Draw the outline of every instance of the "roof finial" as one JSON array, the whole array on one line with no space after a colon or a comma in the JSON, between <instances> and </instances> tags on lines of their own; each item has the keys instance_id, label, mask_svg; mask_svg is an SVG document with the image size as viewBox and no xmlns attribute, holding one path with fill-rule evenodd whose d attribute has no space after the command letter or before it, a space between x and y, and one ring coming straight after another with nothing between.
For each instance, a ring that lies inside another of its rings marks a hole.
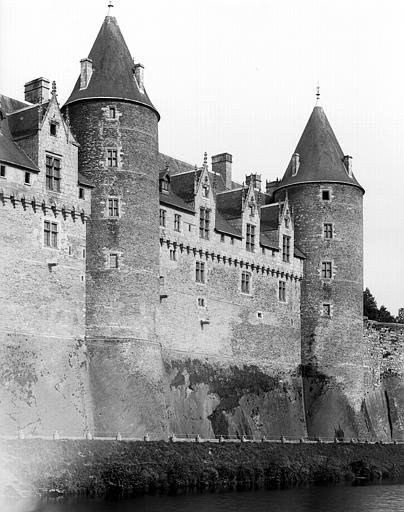
<instances>
[{"instance_id":1,"label":"roof finial","mask_svg":"<svg viewBox=\"0 0 404 512\"><path fill-rule=\"evenodd\" d=\"M52 81L52 87L51 92L52 96L55 96L57 94L56 83L55 81Z\"/></svg>"},{"instance_id":2,"label":"roof finial","mask_svg":"<svg viewBox=\"0 0 404 512\"><path fill-rule=\"evenodd\" d=\"M316 93L316 106L318 105L320 98L320 88L319 81L317 82Z\"/></svg>"},{"instance_id":3,"label":"roof finial","mask_svg":"<svg viewBox=\"0 0 404 512\"><path fill-rule=\"evenodd\" d=\"M112 4L112 0L110 0L108 6L108 16L110 16L111 11L111 7L112 8L115 6Z\"/></svg>"}]
</instances>

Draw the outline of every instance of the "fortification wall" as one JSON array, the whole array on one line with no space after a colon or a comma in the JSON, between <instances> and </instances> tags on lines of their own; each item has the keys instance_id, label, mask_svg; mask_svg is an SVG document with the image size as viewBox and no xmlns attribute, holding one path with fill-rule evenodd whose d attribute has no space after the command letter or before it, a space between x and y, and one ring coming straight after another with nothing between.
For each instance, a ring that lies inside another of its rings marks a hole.
<instances>
[{"instance_id":1,"label":"fortification wall","mask_svg":"<svg viewBox=\"0 0 404 512\"><path fill-rule=\"evenodd\" d=\"M364 330L365 354L364 369L365 398L363 407L369 430L374 435L382 439L402 439L404 435L404 325L380 323L372 321L365 321Z\"/></svg>"}]
</instances>

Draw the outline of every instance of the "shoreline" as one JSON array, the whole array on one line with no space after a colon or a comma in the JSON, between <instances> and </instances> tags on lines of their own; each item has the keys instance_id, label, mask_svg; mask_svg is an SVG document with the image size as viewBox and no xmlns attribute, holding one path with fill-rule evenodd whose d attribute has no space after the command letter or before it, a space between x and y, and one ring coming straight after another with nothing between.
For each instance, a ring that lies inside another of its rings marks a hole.
<instances>
[{"instance_id":1,"label":"shoreline","mask_svg":"<svg viewBox=\"0 0 404 512\"><path fill-rule=\"evenodd\" d=\"M390 479L404 477L404 444L354 444L341 442L333 444L225 443L168 443L164 441L114 441L82 440L78 441L29 439L0 441L2 489L19 496L34 494L45 496L73 496L77 495L126 497L135 494L170 493L208 489L250 489L291 487L303 485L352 481L366 481Z\"/></svg>"}]
</instances>

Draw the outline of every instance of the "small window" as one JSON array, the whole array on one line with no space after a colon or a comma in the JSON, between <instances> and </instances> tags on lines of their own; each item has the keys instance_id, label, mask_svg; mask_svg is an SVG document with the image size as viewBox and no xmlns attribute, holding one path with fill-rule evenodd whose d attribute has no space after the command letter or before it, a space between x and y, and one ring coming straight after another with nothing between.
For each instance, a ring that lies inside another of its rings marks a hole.
<instances>
[{"instance_id":1,"label":"small window","mask_svg":"<svg viewBox=\"0 0 404 512\"><path fill-rule=\"evenodd\" d=\"M48 247L57 248L58 246L58 224L50 221L45 220L44 223L44 245Z\"/></svg>"},{"instance_id":2,"label":"small window","mask_svg":"<svg viewBox=\"0 0 404 512\"><path fill-rule=\"evenodd\" d=\"M71 256L73 252L72 250L72 246L70 244L68 247L68 252L69 256Z\"/></svg>"},{"instance_id":3,"label":"small window","mask_svg":"<svg viewBox=\"0 0 404 512\"><path fill-rule=\"evenodd\" d=\"M6 166L4 165L0 165L0 177L5 178L6 176Z\"/></svg>"},{"instance_id":4,"label":"small window","mask_svg":"<svg viewBox=\"0 0 404 512\"><path fill-rule=\"evenodd\" d=\"M322 190L322 200L325 201L330 201L330 191L328 190Z\"/></svg>"},{"instance_id":5,"label":"small window","mask_svg":"<svg viewBox=\"0 0 404 512\"><path fill-rule=\"evenodd\" d=\"M330 223L324 223L324 228L323 232L324 234L324 238L328 239L332 239L333 237L333 225Z\"/></svg>"},{"instance_id":6,"label":"small window","mask_svg":"<svg viewBox=\"0 0 404 512\"><path fill-rule=\"evenodd\" d=\"M82 249L82 257L85 258L86 256L86 250L84 249Z\"/></svg>"},{"instance_id":7,"label":"small window","mask_svg":"<svg viewBox=\"0 0 404 512\"><path fill-rule=\"evenodd\" d=\"M169 183L168 179L161 179L159 183L160 192L163 194L169 194Z\"/></svg>"},{"instance_id":8,"label":"small window","mask_svg":"<svg viewBox=\"0 0 404 512\"><path fill-rule=\"evenodd\" d=\"M80 187L79 188L79 199L85 199L85 195L84 188Z\"/></svg>"},{"instance_id":9,"label":"small window","mask_svg":"<svg viewBox=\"0 0 404 512\"><path fill-rule=\"evenodd\" d=\"M257 318L262 319L263 317L263 315L261 311L258 311L257 314Z\"/></svg>"},{"instance_id":10,"label":"small window","mask_svg":"<svg viewBox=\"0 0 404 512\"><path fill-rule=\"evenodd\" d=\"M177 253L175 249L171 249L170 252L170 260L175 261L177 261Z\"/></svg>"},{"instance_id":11,"label":"small window","mask_svg":"<svg viewBox=\"0 0 404 512\"><path fill-rule=\"evenodd\" d=\"M223 244L225 241L225 236L226 235L222 234L220 236L220 240Z\"/></svg>"},{"instance_id":12,"label":"small window","mask_svg":"<svg viewBox=\"0 0 404 512\"><path fill-rule=\"evenodd\" d=\"M160 286L164 286L165 284L165 278L164 276L160 276L159 279Z\"/></svg>"},{"instance_id":13,"label":"small window","mask_svg":"<svg viewBox=\"0 0 404 512\"><path fill-rule=\"evenodd\" d=\"M209 240L210 219L210 210L203 207L201 207L200 210L200 226L199 230L200 238Z\"/></svg>"},{"instance_id":14,"label":"small window","mask_svg":"<svg viewBox=\"0 0 404 512\"><path fill-rule=\"evenodd\" d=\"M192 228L191 224L189 224L188 227L188 231L191 232Z\"/></svg>"},{"instance_id":15,"label":"small window","mask_svg":"<svg viewBox=\"0 0 404 512\"><path fill-rule=\"evenodd\" d=\"M109 118L114 119L116 119L116 107L112 106L110 106L109 109Z\"/></svg>"},{"instance_id":16,"label":"small window","mask_svg":"<svg viewBox=\"0 0 404 512\"><path fill-rule=\"evenodd\" d=\"M206 176L205 179L205 181L203 185L203 192L202 190L203 197L208 198L209 196L209 191L210 189L209 184L209 180Z\"/></svg>"},{"instance_id":17,"label":"small window","mask_svg":"<svg viewBox=\"0 0 404 512\"><path fill-rule=\"evenodd\" d=\"M279 281L279 289L278 287L279 293L279 301L284 302L286 302L286 282L284 281Z\"/></svg>"},{"instance_id":18,"label":"small window","mask_svg":"<svg viewBox=\"0 0 404 512\"><path fill-rule=\"evenodd\" d=\"M114 269L118 268L118 254L115 253L111 253L109 256L109 267Z\"/></svg>"},{"instance_id":19,"label":"small window","mask_svg":"<svg viewBox=\"0 0 404 512\"><path fill-rule=\"evenodd\" d=\"M50 133L52 136L56 136L57 134L57 123L55 122L50 122Z\"/></svg>"},{"instance_id":20,"label":"small window","mask_svg":"<svg viewBox=\"0 0 404 512\"><path fill-rule=\"evenodd\" d=\"M195 273L195 278L196 282L203 283L205 283L205 263L200 261L198 261L196 262Z\"/></svg>"},{"instance_id":21,"label":"small window","mask_svg":"<svg viewBox=\"0 0 404 512\"><path fill-rule=\"evenodd\" d=\"M241 292L243 293L250 294L251 292L251 275L249 272L243 271L241 277Z\"/></svg>"},{"instance_id":22,"label":"small window","mask_svg":"<svg viewBox=\"0 0 404 512\"><path fill-rule=\"evenodd\" d=\"M31 184L31 173L29 172L25 172L24 179L24 184L29 185Z\"/></svg>"},{"instance_id":23,"label":"small window","mask_svg":"<svg viewBox=\"0 0 404 512\"><path fill-rule=\"evenodd\" d=\"M201 307L205 307L205 298L203 298L199 297L198 300L198 306Z\"/></svg>"},{"instance_id":24,"label":"small window","mask_svg":"<svg viewBox=\"0 0 404 512\"><path fill-rule=\"evenodd\" d=\"M332 316L331 315L331 304L327 303L323 303L323 316L328 317Z\"/></svg>"},{"instance_id":25,"label":"small window","mask_svg":"<svg viewBox=\"0 0 404 512\"><path fill-rule=\"evenodd\" d=\"M181 228L181 215L177 214L175 214L174 217L174 230L180 232Z\"/></svg>"},{"instance_id":26,"label":"small window","mask_svg":"<svg viewBox=\"0 0 404 512\"><path fill-rule=\"evenodd\" d=\"M162 227L166 227L166 210L162 209L160 209L159 218L160 226Z\"/></svg>"},{"instance_id":27,"label":"small window","mask_svg":"<svg viewBox=\"0 0 404 512\"><path fill-rule=\"evenodd\" d=\"M234 237L231 237L230 240L230 244L233 245L234 245Z\"/></svg>"},{"instance_id":28,"label":"small window","mask_svg":"<svg viewBox=\"0 0 404 512\"><path fill-rule=\"evenodd\" d=\"M55 158L48 155L46 157L46 185L47 189L53 191L60 192L60 184L61 178L60 176L61 162L59 158Z\"/></svg>"},{"instance_id":29,"label":"small window","mask_svg":"<svg viewBox=\"0 0 404 512\"><path fill-rule=\"evenodd\" d=\"M247 224L246 237L246 250L252 252L256 251L255 250L255 226L250 224Z\"/></svg>"},{"instance_id":30,"label":"small window","mask_svg":"<svg viewBox=\"0 0 404 512\"><path fill-rule=\"evenodd\" d=\"M262 254L265 254L266 250L265 251L265 247L262 247Z\"/></svg>"},{"instance_id":31,"label":"small window","mask_svg":"<svg viewBox=\"0 0 404 512\"><path fill-rule=\"evenodd\" d=\"M284 262L289 262L290 260L290 237L285 235L283 235L283 240L282 257Z\"/></svg>"},{"instance_id":32,"label":"small window","mask_svg":"<svg viewBox=\"0 0 404 512\"><path fill-rule=\"evenodd\" d=\"M84 277L85 276L81 275L81 282L84 282Z\"/></svg>"},{"instance_id":33,"label":"small window","mask_svg":"<svg viewBox=\"0 0 404 512\"><path fill-rule=\"evenodd\" d=\"M108 207L108 217L114 218L118 218L119 216L119 198L115 197L108 197L107 203Z\"/></svg>"},{"instance_id":34,"label":"small window","mask_svg":"<svg viewBox=\"0 0 404 512\"><path fill-rule=\"evenodd\" d=\"M330 279L332 276L332 262L328 261L323 261L321 264L321 277L325 279Z\"/></svg>"},{"instance_id":35,"label":"small window","mask_svg":"<svg viewBox=\"0 0 404 512\"><path fill-rule=\"evenodd\" d=\"M255 206L256 205L252 204L249 206L250 210L250 216L253 217L255 216Z\"/></svg>"},{"instance_id":36,"label":"small window","mask_svg":"<svg viewBox=\"0 0 404 512\"><path fill-rule=\"evenodd\" d=\"M118 165L118 151L115 149L107 149L107 166L110 167L117 167Z\"/></svg>"},{"instance_id":37,"label":"small window","mask_svg":"<svg viewBox=\"0 0 404 512\"><path fill-rule=\"evenodd\" d=\"M289 223L290 225L289 219L287 216L284 221L285 227L287 229L289 229Z\"/></svg>"}]
</instances>

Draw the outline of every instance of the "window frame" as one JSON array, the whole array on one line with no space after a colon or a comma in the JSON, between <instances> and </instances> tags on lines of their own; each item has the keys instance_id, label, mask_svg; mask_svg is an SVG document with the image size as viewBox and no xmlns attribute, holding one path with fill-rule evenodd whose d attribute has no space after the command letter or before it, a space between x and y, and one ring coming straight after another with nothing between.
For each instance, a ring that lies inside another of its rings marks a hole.
<instances>
[{"instance_id":1,"label":"window frame","mask_svg":"<svg viewBox=\"0 0 404 512\"><path fill-rule=\"evenodd\" d=\"M174 230L178 232L181 232L181 217L183 217L179 214L174 214Z\"/></svg>"},{"instance_id":2,"label":"window frame","mask_svg":"<svg viewBox=\"0 0 404 512\"><path fill-rule=\"evenodd\" d=\"M46 189L51 191L60 193L61 189L61 158L53 156L46 154L46 165L45 163L46 171Z\"/></svg>"},{"instance_id":3,"label":"window frame","mask_svg":"<svg viewBox=\"0 0 404 512\"><path fill-rule=\"evenodd\" d=\"M59 248L59 227L58 223L53 221L49 219L44 219L43 229L44 237L43 239L44 243L44 247L55 249Z\"/></svg>"},{"instance_id":4,"label":"window frame","mask_svg":"<svg viewBox=\"0 0 404 512\"><path fill-rule=\"evenodd\" d=\"M206 284L206 273L205 262L201 261L196 261L195 264L195 282L199 283L200 284Z\"/></svg>"},{"instance_id":5,"label":"window frame","mask_svg":"<svg viewBox=\"0 0 404 512\"><path fill-rule=\"evenodd\" d=\"M111 119L116 119L117 117L117 110L115 106L112 105L108 107L108 118ZM112 114L114 115L111 115Z\"/></svg>"},{"instance_id":6,"label":"window frame","mask_svg":"<svg viewBox=\"0 0 404 512\"><path fill-rule=\"evenodd\" d=\"M112 253L109 253L109 269L118 269L119 267L119 257L118 253L114 252L110 252ZM111 264L114 262L116 264Z\"/></svg>"},{"instance_id":7,"label":"window frame","mask_svg":"<svg viewBox=\"0 0 404 512\"><path fill-rule=\"evenodd\" d=\"M202 239L209 240L210 236L209 234L210 230L210 214L211 210L210 209L203 206L200 207L199 229L199 237Z\"/></svg>"},{"instance_id":8,"label":"window frame","mask_svg":"<svg viewBox=\"0 0 404 512\"><path fill-rule=\"evenodd\" d=\"M167 210L160 208L159 213L159 223L160 227L166 227L166 225L167 215L166 217Z\"/></svg>"},{"instance_id":9,"label":"window frame","mask_svg":"<svg viewBox=\"0 0 404 512\"><path fill-rule=\"evenodd\" d=\"M253 224L247 223L246 226L246 250L250 252L255 252L255 227L257 227Z\"/></svg>"},{"instance_id":10,"label":"window frame","mask_svg":"<svg viewBox=\"0 0 404 512\"><path fill-rule=\"evenodd\" d=\"M120 217L120 198L117 196L108 196L107 199L107 217L111 219L116 219Z\"/></svg>"},{"instance_id":11,"label":"window frame","mask_svg":"<svg viewBox=\"0 0 404 512\"><path fill-rule=\"evenodd\" d=\"M59 124L55 121L50 121L49 126L50 124L50 130L49 132L52 137L57 137L58 125Z\"/></svg>"},{"instance_id":12,"label":"window frame","mask_svg":"<svg viewBox=\"0 0 404 512\"><path fill-rule=\"evenodd\" d=\"M332 307L331 303L322 303L322 316L326 318L331 318L332 314Z\"/></svg>"},{"instance_id":13,"label":"window frame","mask_svg":"<svg viewBox=\"0 0 404 512\"><path fill-rule=\"evenodd\" d=\"M333 224L331 223L323 223L323 235L324 239L333 239L334 237L334 233ZM328 236L329 235L331 236Z\"/></svg>"},{"instance_id":14,"label":"window frame","mask_svg":"<svg viewBox=\"0 0 404 512\"><path fill-rule=\"evenodd\" d=\"M279 302L287 303L286 296L286 281L282 280L279 280L278 283L278 298Z\"/></svg>"},{"instance_id":15,"label":"window frame","mask_svg":"<svg viewBox=\"0 0 404 512\"><path fill-rule=\"evenodd\" d=\"M29 171L25 171L24 176L24 185L29 185L30 187L31 183L31 173Z\"/></svg>"},{"instance_id":16,"label":"window frame","mask_svg":"<svg viewBox=\"0 0 404 512\"><path fill-rule=\"evenodd\" d=\"M6 178L6 165L2 164L0 164L0 177L2 178Z\"/></svg>"},{"instance_id":17,"label":"window frame","mask_svg":"<svg viewBox=\"0 0 404 512\"><path fill-rule=\"evenodd\" d=\"M118 166L118 149L116 148L106 148L106 163L107 167L112 168L117 168Z\"/></svg>"},{"instance_id":18,"label":"window frame","mask_svg":"<svg viewBox=\"0 0 404 512\"><path fill-rule=\"evenodd\" d=\"M323 260L325 261L321 261L321 278L324 279L332 279L333 273L333 262L329 260Z\"/></svg>"},{"instance_id":19,"label":"window frame","mask_svg":"<svg viewBox=\"0 0 404 512\"><path fill-rule=\"evenodd\" d=\"M245 271L243 270L241 273L241 278L240 285L241 293L249 295L251 295L252 285L252 276L251 272Z\"/></svg>"},{"instance_id":20,"label":"window frame","mask_svg":"<svg viewBox=\"0 0 404 512\"><path fill-rule=\"evenodd\" d=\"M321 189L321 197L322 201L328 202L331 201L331 190L329 189ZM326 197L325 198L325 193L328 196Z\"/></svg>"},{"instance_id":21,"label":"window frame","mask_svg":"<svg viewBox=\"0 0 404 512\"><path fill-rule=\"evenodd\" d=\"M282 250L282 258L283 262L290 262L291 246L291 237L288 235L283 235Z\"/></svg>"}]
</instances>

